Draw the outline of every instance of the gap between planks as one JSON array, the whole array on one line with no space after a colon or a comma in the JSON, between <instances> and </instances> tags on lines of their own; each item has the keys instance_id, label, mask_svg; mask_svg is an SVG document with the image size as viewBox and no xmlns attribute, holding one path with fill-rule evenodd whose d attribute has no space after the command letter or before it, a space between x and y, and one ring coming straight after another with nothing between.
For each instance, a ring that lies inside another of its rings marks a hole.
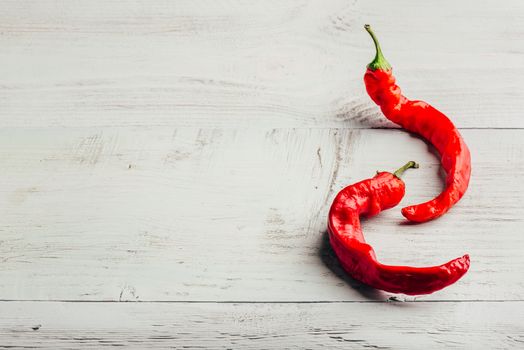
<instances>
[{"instance_id":1,"label":"gap between planks","mask_svg":"<svg viewBox=\"0 0 524 350\"><path fill-rule=\"evenodd\" d=\"M56 300L34 299L0 299L0 303L20 302L53 303L127 303L131 304L135 303L140 304L375 304L395 302L416 303L485 303L524 302L524 299L473 299L469 300L453 299L425 300L417 300L416 297L409 297L406 299L392 297L382 300L333 300L299 301L301 300L293 301L278 300L270 301L254 301L232 300L227 301L213 300L140 300L136 301L128 300L88 300L72 299Z\"/></svg>"}]
</instances>

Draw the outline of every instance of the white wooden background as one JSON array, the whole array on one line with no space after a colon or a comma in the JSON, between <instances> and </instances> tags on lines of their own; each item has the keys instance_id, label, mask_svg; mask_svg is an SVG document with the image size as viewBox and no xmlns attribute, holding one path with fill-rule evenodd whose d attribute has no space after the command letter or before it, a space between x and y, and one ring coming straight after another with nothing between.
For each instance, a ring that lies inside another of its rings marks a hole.
<instances>
[{"instance_id":1,"label":"white wooden background","mask_svg":"<svg viewBox=\"0 0 524 350\"><path fill-rule=\"evenodd\" d=\"M0 348L65 348L121 346L132 348L378 348L452 348L499 349L524 347L524 185L524 1L417 1L297 0L291 1L195 0L42 1L1 0L0 23ZM366 237L386 264L436 265L467 252L472 256L471 270L460 282L433 295L407 299L367 288L345 276L326 240L326 215L334 194L344 186L373 175L376 170L392 170L412 159L421 163L421 169L406 172L407 194L402 204L417 203L437 195L443 185L437 158L424 142L401 131L385 120L365 93L362 79L365 66L373 57L372 42L361 26L371 22L407 96L430 102L453 119L471 148L473 160L472 184L464 199L444 218L422 225L405 225L398 207L364 223Z\"/></svg>"}]
</instances>

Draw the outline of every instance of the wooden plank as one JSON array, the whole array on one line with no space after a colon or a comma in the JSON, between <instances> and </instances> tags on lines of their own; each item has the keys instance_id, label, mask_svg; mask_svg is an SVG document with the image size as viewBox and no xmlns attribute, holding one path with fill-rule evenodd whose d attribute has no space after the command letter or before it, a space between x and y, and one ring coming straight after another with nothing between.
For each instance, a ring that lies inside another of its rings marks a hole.
<instances>
[{"instance_id":1,"label":"wooden plank","mask_svg":"<svg viewBox=\"0 0 524 350\"><path fill-rule=\"evenodd\" d=\"M365 66L373 56L371 41L362 28L364 22L372 23L381 37L385 53L394 66L400 82L408 96L429 101L451 117L460 128L511 127L524 128L524 92L519 85L524 72L520 39L524 33L523 2L518 0L477 2L471 1L425 1L422 5L407 1L331 1L311 0L248 2L235 0L131 1L34 1L8 0L3 2L0 17L0 125L21 127L54 126L145 126L158 125L174 127L345 127L364 128L390 126L366 95L362 80Z\"/></svg>"},{"instance_id":2,"label":"wooden plank","mask_svg":"<svg viewBox=\"0 0 524 350\"><path fill-rule=\"evenodd\" d=\"M487 302L399 303L270 304L211 304L161 303L90 303L2 302L0 306L0 347L21 349L30 347L60 349L81 348L100 348L110 346L120 346L136 349L198 348L215 349L311 349L315 348L340 349L421 349L464 348L499 349L521 348L524 341L524 304L520 302L491 303Z\"/></svg>"},{"instance_id":3,"label":"wooden plank","mask_svg":"<svg viewBox=\"0 0 524 350\"><path fill-rule=\"evenodd\" d=\"M420 161L422 168L406 173L407 193L402 205L426 200L440 191L439 162L422 141L397 130L280 129L250 129L147 128L0 129L0 162L2 177L0 184L0 299L55 300L208 300L235 301L386 300L390 295L370 290L347 278L338 265L325 239L325 220L330 203L339 189L349 184L373 175L376 170L392 170L412 159ZM472 151L474 163L471 187L463 201L442 219L423 225L404 225L398 207L364 223L366 237L384 263L423 265L441 263L467 252L472 255L471 271L459 283L424 299L429 300L523 300L524 236L520 234L524 215L522 186L514 186L524 174L523 130L465 130L464 135Z\"/></svg>"}]
</instances>

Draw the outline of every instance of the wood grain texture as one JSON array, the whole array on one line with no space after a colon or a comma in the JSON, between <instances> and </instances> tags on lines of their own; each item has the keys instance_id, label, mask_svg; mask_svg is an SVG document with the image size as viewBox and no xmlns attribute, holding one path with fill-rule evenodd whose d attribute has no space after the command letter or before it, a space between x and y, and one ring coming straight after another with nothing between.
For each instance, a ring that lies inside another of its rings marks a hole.
<instances>
[{"instance_id":1,"label":"wood grain texture","mask_svg":"<svg viewBox=\"0 0 524 350\"><path fill-rule=\"evenodd\" d=\"M524 90L519 86L524 77L524 48L520 39L524 34L524 6L522 1L485 1L481 7L474 1L426 1L421 5L408 1L332 1L310 0L249 2L237 0L122 1L2 1L0 17L0 96L2 125L26 127L49 126L106 126L233 127L341 127L364 128L390 126L366 95L362 79L366 65L374 55L371 41L362 28L365 22L373 24L382 41L384 51L395 68L400 84L409 97L428 101L452 117L458 126L466 128L513 127L524 128Z\"/></svg>"},{"instance_id":2,"label":"wood grain texture","mask_svg":"<svg viewBox=\"0 0 524 350\"><path fill-rule=\"evenodd\" d=\"M406 174L407 193L401 205L427 200L440 191L439 162L422 141L401 131L388 130L284 129L174 129L160 128L67 130L51 129L5 129L0 134L0 159L3 180L0 185L1 241L0 298L38 300L197 300L244 301L385 300L389 296L365 288L345 277L325 240L326 217L330 204L337 192L345 186L373 175L376 170L392 170L414 158L423 166ZM473 267L457 284L424 299L437 300L523 300L524 237L519 234L524 215L522 187L506 186L524 175L523 130L465 130L464 136L473 151L473 178L468 194L449 214L439 220L422 225L405 225L398 207L364 223L365 235L384 263L418 265L439 264L465 253L471 253Z\"/></svg>"},{"instance_id":3,"label":"wood grain texture","mask_svg":"<svg viewBox=\"0 0 524 350\"><path fill-rule=\"evenodd\" d=\"M524 1L454 1L270 0L258 2L239 0L38 0L2 0L0 15L0 338L0 348L99 348L116 345L131 348L196 348L247 349L326 348L363 349L522 348L524 329L523 235L524 167L524 91L520 85L524 77ZM427 101L447 114L462 129L473 155L473 180L465 198L444 218L422 225L405 225L397 207L363 223L365 235L385 264L436 265L467 252L473 257L470 272L456 284L440 292L403 303L385 301L397 296L369 289L345 276L326 240L325 219L332 199L342 187L373 175L375 170L392 170L414 158L423 166L406 174L407 194L401 205L423 201L439 193L443 183L437 158L421 140L393 128L366 95L362 80L365 67L374 55L371 41L362 28L365 22L373 25L406 96Z\"/></svg>"},{"instance_id":4,"label":"wood grain texture","mask_svg":"<svg viewBox=\"0 0 524 350\"><path fill-rule=\"evenodd\" d=\"M248 304L96 303L68 303L2 302L0 306L0 348L49 348L53 349L122 347L137 349L197 348L214 349L257 349L264 348L287 349L419 349L423 347L427 349L500 349L521 348L524 341L524 304L520 302L494 303L350 303L318 304Z\"/></svg>"}]
</instances>

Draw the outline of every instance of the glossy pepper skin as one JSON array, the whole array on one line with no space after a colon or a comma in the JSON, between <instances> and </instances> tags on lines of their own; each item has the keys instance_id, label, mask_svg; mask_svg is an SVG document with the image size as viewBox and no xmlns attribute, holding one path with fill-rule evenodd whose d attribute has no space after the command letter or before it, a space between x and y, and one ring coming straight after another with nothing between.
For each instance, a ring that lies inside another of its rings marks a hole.
<instances>
[{"instance_id":1,"label":"glossy pepper skin","mask_svg":"<svg viewBox=\"0 0 524 350\"><path fill-rule=\"evenodd\" d=\"M468 188L471 171L471 159L470 152L460 133L450 120L442 113L427 103L422 101L410 100L402 95L400 87L395 82L391 67L382 54L379 43L368 24L364 27L372 36L376 49L375 59L368 66L364 78L366 89L371 98L381 109L384 115L390 120L408 131L418 134L434 146L441 156L441 163L447 176L445 189L435 198L425 203L409 206L402 209L402 214L409 220L415 222L424 222L435 219L443 215L456 203L460 200Z\"/></svg>"},{"instance_id":2,"label":"glossy pepper skin","mask_svg":"<svg viewBox=\"0 0 524 350\"><path fill-rule=\"evenodd\" d=\"M470 260L468 254L439 266L425 267L395 266L385 265L378 262L373 248L365 242L360 223L360 216L372 217L387 209L396 206L403 197L405 192L405 184L399 177L404 170L411 167L416 167L416 163L410 162L393 174L388 172L380 172L371 179L367 179L349 186L340 191L334 200L329 213L328 222L328 231L331 245L345 271L356 280L375 288L394 293L401 293L409 295L429 294L454 283L466 273L470 265Z\"/></svg>"}]
</instances>

